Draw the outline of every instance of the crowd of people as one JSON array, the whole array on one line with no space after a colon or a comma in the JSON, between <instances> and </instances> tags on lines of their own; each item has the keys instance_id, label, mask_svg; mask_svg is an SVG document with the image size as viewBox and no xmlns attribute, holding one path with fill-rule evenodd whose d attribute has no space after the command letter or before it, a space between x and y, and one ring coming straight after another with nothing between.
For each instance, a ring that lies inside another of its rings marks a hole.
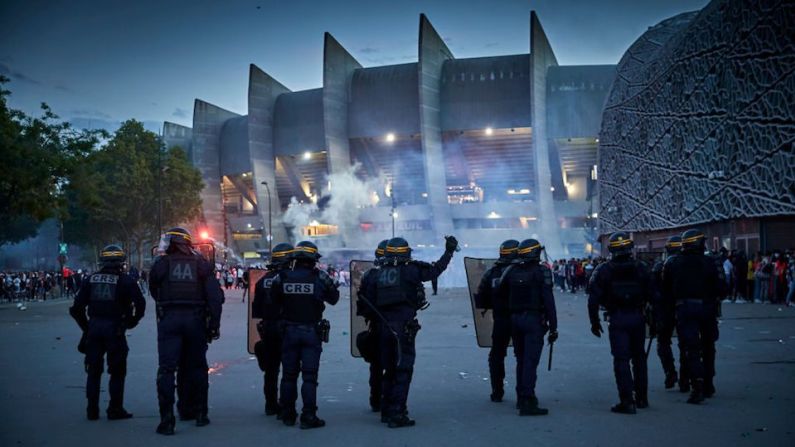
<instances>
[{"instance_id":1,"label":"crowd of people","mask_svg":"<svg viewBox=\"0 0 795 447\"><path fill-rule=\"evenodd\" d=\"M0 300L8 302L38 301L62 297L72 297L79 288L86 275L81 269L75 272L65 267L62 271L16 271L0 272Z\"/></svg>"},{"instance_id":2,"label":"crowd of people","mask_svg":"<svg viewBox=\"0 0 795 447\"><path fill-rule=\"evenodd\" d=\"M759 252L752 258L748 258L743 251L720 249L720 260L727 283L728 294L725 301L743 303L752 301L756 303L784 304L788 306L793 306L793 293L795 293L795 253L788 251L783 253L779 251L765 253Z\"/></svg>"}]
</instances>

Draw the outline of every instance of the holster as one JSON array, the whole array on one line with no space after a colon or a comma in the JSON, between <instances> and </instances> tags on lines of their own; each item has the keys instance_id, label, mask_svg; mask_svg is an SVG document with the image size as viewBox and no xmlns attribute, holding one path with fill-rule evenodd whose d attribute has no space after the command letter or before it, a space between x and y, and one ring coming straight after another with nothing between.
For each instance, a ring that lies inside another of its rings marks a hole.
<instances>
[{"instance_id":1,"label":"holster","mask_svg":"<svg viewBox=\"0 0 795 447\"><path fill-rule=\"evenodd\" d=\"M407 337L409 343L414 343L417 334L421 328L421 326L416 318L406 323L404 330Z\"/></svg>"}]
</instances>

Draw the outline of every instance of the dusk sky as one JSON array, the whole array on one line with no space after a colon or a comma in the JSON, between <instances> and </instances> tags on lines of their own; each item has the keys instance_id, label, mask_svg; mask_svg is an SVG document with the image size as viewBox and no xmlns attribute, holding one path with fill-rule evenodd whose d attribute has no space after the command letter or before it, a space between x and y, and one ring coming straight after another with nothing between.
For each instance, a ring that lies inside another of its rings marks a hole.
<instances>
[{"instance_id":1,"label":"dusk sky","mask_svg":"<svg viewBox=\"0 0 795 447\"><path fill-rule=\"evenodd\" d=\"M37 115L40 102L48 102L57 114L79 126L112 128L121 120L136 118L155 131L164 120L191 126L193 99L198 98L245 115L248 64L254 63L293 90L322 87L323 32L328 31L366 67L417 61L418 15L424 11L457 58L529 53L529 11L536 10L561 65L616 64L627 47L647 28L672 15L702 8L707 0L562 0L390 1L368 0L319 1L231 0L227 1L1 0L0 5L0 73L12 79L6 88L11 90L10 106Z\"/></svg>"}]
</instances>

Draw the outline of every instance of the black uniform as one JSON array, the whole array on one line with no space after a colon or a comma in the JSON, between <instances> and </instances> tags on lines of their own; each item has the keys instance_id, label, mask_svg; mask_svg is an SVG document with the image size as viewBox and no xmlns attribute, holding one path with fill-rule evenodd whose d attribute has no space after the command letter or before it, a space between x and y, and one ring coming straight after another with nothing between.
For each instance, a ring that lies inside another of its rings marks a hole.
<instances>
[{"instance_id":1,"label":"black uniform","mask_svg":"<svg viewBox=\"0 0 795 447\"><path fill-rule=\"evenodd\" d=\"M514 346L514 353L517 361L516 374L517 378L516 391L520 404L528 400L537 406L535 391L537 376L537 369L544 343L544 336L547 331L557 332L557 319L553 291L552 273L547 266L531 260L523 260L509 266L502 274L497 292L497 300L507 304L511 315L511 330Z\"/></svg>"},{"instance_id":2,"label":"black uniform","mask_svg":"<svg viewBox=\"0 0 795 447\"><path fill-rule=\"evenodd\" d=\"M279 322L281 318L280 311L271 294L271 287L273 280L278 274L281 269L271 268L255 285L255 293L252 305L252 318L262 319L256 326L261 340L255 344L255 353L260 369L264 372L263 383L263 390L266 402L266 414L271 415L277 413L279 409L278 400L278 380L280 368L282 339Z\"/></svg>"},{"instance_id":3,"label":"black uniform","mask_svg":"<svg viewBox=\"0 0 795 447\"><path fill-rule=\"evenodd\" d=\"M498 295L499 280L510 262L498 261L485 272L480 281L475 298L475 304L478 309L492 309L493 324L492 331L492 344L488 357L488 361L492 392L492 400L498 401L502 399L504 391L505 366L504 362L511 339L511 314L507 294Z\"/></svg>"},{"instance_id":4,"label":"black uniform","mask_svg":"<svg viewBox=\"0 0 795 447\"><path fill-rule=\"evenodd\" d=\"M186 371L185 377L195 394L195 412L206 420L208 393L208 368L206 353L210 336L219 333L221 312L224 299L220 286L214 275L214 266L198 254L176 251L158 258L151 269L149 287L157 306L158 318L158 343L159 365L157 376L158 398L161 416L173 415L175 383L175 372L183 360Z\"/></svg>"},{"instance_id":5,"label":"black uniform","mask_svg":"<svg viewBox=\"0 0 795 447\"><path fill-rule=\"evenodd\" d=\"M714 393L713 378L715 374L715 344L719 336L717 319L720 299L724 294L725 283L722 271L711 258L699 252L687 250L665 264L663 271L663 299L669 312L668 318L672 320L675 316L676 326L681 345L685 353L687 372L693 385L695 393L709 397Z\"/></svg>"},{"instance_id":6,"label":"black uniform","mask_svg":"<svg viewBox=\"0 0 795 447\"><path fill-rule=\"evenodd\" d=\"M369 365L370 406L373 411L381 411L383 391L382 387L383 371L378 345L380 337L380 329L382 323L374 312L371 306L374 302L374 298L366 296L366 292L378 278L379 270L377 266L368 270L362 275L357 300L357 315L364 317L368 325L368 332L364 334L360 351ZM381 262L377 259L376 266Z\"/></svg>"},{"instance_id":7,"label":"black uniform","mask_svg":"<svg viewBox=\"0 0 795 447\"><path fill-rule=\"evenodd\" d=\"M90 276L88 281L82 285L69 311L84 333L85 365L87 374L86 391L89 415L98 413L101 374L103 370L103 357L107 353L108 374L110 375L108 389L110 396L108 415L123 411L123 397L127 363L128 347L125 334L127 329L135 327L144 315L146 305L140 289L135 281L118 268L107 267Z\"/></svg>"},{"instance_id":8,"label":"black uniform","mask_svg":"<svg viewBox=\"0 0 795 447\"><path fill-rule=\"evenodd\" d=\"M425 303L423 283L438 277L447 268L452 256L452 251L446 251L435 264L418 261L387 261L379 268L377 280L368 282L366 293L367 297L371 297L376 306L388 322L388 327L379 330L379 349L384 370L383 382L382 419L386 422L395 417L407 417L407 401L416 354L415 347L415 338L420 326L415 317L418 309ZM399 341L400 355L397 354L398 347L395 333Z\"/></svg>"},{"instance_id":9,"label":"black uniform","mask_svg":"<svg viewBox=\"0 0 795 447\"><path fill-rule=\"evenodd\" d=\"M652 269L651 276L652 300L653 317L657 333L657 353L666 376L665 384L667 389L673 387L677 380L680 382L680 387L686 388L687 380L684 353L682 345L682 339L678 337L678 346L680 354L680 373L678 379L672 347L673 331L675 327L673 302L663 300L662 285L662 276L664 263L672 260L675 255L670 255L665 262L661 261L656 262Z\"/></svg>"},{"instance_id":10,"label":"black uniform","mask_svg":"<svg viewBox=\"0 0 795 447\"><path fill-rule=\"evenodd\" d=\"M280 390L280 403L283 419L295 421L297 393L297 379L300 371L303 381L301 391L303 404L302 421L307 417L316 417L317 405L316 395L318 382L318 374L322 345L320 325L325 307L324 303L335 304L339 301L339 292L336 285L328 274L314 267L314 262L307 264L299 259L293 270L284 270L274 277L271 289L271 297L281 311L284 327L282 347L282 366L283 372Z\"/></svg>"},{"instance_id":11,"label":"black uniform","mask_svg":"<svg viewBox=\"0 0 795 447\"><path fill-rule=\"evenodd\" d=\"M607 263L600 264L593 273L588 288L589 295L588 304L589 315L592 326L599 326L599 308L605 308L609 318L609 336L612 354L614 358L614 372L621 404L613 409L625 408L634 412L635 400L641 408L647 406L647 364L644 346L646 327L644 311L651 294L648 269L644 263L634 260L628 255L615 257Z\"/></svg>"}]
</instances>

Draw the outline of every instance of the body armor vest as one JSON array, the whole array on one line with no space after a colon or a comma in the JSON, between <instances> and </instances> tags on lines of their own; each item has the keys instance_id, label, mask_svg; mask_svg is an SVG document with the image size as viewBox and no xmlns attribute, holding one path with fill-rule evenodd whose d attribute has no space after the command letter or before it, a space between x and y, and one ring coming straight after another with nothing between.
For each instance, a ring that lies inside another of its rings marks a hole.
<instances>
[{"instance_id":1,"label":"body armor vest","mask_svg":"<svg viewBox=\"0 0 795 447\"><path fill-rule=\"evenodd\" d=\"M607 307L612 308L620 308L625 309L640 308L644 305L643 288L640 279L637 263L633 261L629 262L616 262L611 265L611 278L607 295Z\"/></svg>"},{"instance_id":2,"label":"body armor vest","mask_svg":"<svg viewBox=\"0 0 795 447\"><path fill-rule=\"evenodd\" d=\"M205 304L198 272L198 259L193 256L177 254L167 255L165 261L168 267L168 274L164 282L163 293L160 294L158 304L163 305L190 305L201 306Z\"/></svg>"},{"instance_id":3,"label":"body armor vest","mask_svg":"<svg viewBox=\"0 0 795 447\"><path fill-rule=\"evenodd\" d=\"M377 285L377 295L375 305L379 307L388 307L403 304L416 305L417 295L417 290L403 278L405 265L389 265L387 266L382 266L377 273L376 283Z\"/></svg>"},{"instance_id":4,"label":"body armor vest","mask_svg":"<svg viewBox=\"0 0 795 447\"><path fill-rule=\"evenodd\" d=\"M274 302L271 291L273 280L278 274L278 271L272 270L268 270L261 280L262 282L262 287L265 293L265 298L261 304L260 302L260 310L263 320L275 320L279 318L279 308Z\"/></svg>"},{"instance_id":5,"label":"body armor vest","mask_svg":"<svg viewBox=\"0 0 795 447\"><path fill-rule=\"evenodd\" d=\"M113 318L119 318L121 315L121 307L117 300L117 295L119 274L98 272L92 275L89 279L90 294L89 299L88 313L90 317Z\"/></svg>"},{"instance_id":6,"label":"body armor vest","mask_svg":"<svg viewBox=\"0 0 795 447\"><path fill-rule=\"evenodd\" d=\"M512 312L531 311L539 311L543 310L543 304L542 289L544 282L537 265L535 266L525 264L513 266L506 272L509 289L509 307Z\"/></svg>"},{"instance_id":7,"label":"body armor vest","mask_svg":"<svg viewBox=\"0 0 795 447\"><path fill-rule=\"evenodd\" d=\"M284 303L283 310L283 315L284 319L291 322L308 324L319 322L322 318L322 314L325 307L318 295L321 291L318 286L315 272L295 270L286 272L281 277L281 285Z\"/></svg>"},{"instance_id":8,"label":"body armor vest","mask_svg":"<svg viewBox=\"0 0 795 447\"><path fill-rule=\"evenodd\" d=\"M490 290L491 296L490 298L494 314L501 316L510 313L509 301L502 299L498 293L498 291L500 280L507 266L499 264L495 264L489 271Z\"/></svg>"}]
</instances>

